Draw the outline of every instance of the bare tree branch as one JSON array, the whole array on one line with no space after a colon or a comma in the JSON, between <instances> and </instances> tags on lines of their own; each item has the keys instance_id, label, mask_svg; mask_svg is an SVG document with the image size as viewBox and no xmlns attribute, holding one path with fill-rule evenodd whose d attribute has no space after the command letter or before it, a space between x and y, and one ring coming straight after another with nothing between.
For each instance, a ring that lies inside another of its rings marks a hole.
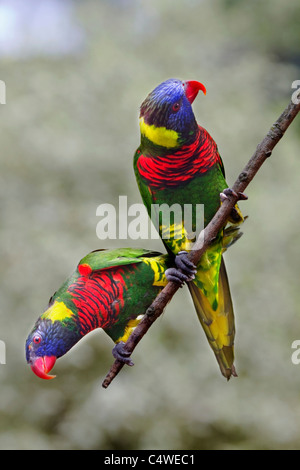
<instances>
[{"instance_id":1,"label":"bare tree branch","mask_svg":"<svg viewBox=\"0 0 300 470\"><path fill-rule=\"evenodd\" d=\"M270 129L268 133L257 147L255 152L243 170L239 175L232 188L236 195L232 194L225 200L211 221L200 234L189 255L190 260L197 265L201 257L211 242L217 235L220 229L225 226L232 209L239 199L239 193L243 193L245 189L249 184L267 158L271 156L273 149L282 137L300 110L300 103L294 103L291 101L287 107ZM128 339L124 346L125 350L131 354L144 335L153 323L162 313L167 304L179 288L179 283L169 282L146 311L143 318ZM123 367L124 363L116 359L109 372L102 383L103 388L107 388L111 382Z\"/></svg>"}]
</instances>

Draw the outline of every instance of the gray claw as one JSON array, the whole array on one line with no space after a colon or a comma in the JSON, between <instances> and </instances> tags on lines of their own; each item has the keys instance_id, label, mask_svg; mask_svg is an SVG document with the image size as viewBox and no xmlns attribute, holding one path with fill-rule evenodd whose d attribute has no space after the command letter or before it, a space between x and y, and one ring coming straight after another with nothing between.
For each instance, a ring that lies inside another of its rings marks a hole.
<instances>
[{"instance_id":1,"label":"gray claw","mask_svg":"<svg viewBox=\"0 0 300 470\"><path fill-rule=\"evenodd\" d=\"M225 188L220 194L220 198L222 202L227 199L228 199L228 196L233 195L231 196L238 197L238 195L235 191L230 188Z\"/></svg>"},{"instance_id":2,"label":"gray claw","mask_svg":"<svg viewBox=\"0 0 300 470\"><path fill-rule=\"evenodd\" d=\"M229 198L223 193L225 192L221 192L220 194L220 198L221 202L223 202L227 199Z\"/></svg>"},{"instance_id":3,"label":"gray claw","mask_svg":"<svg viewBox=\"0 0 300 470\"><path fill-rule=\"evenodd\" d=\"M248 198L249 197L245 194L241 192L238 193L239 199L240 200L247 200Z\"/></svg>"},{"instance_id":4,"label":"gray claw","mask_svg":"<svg viewBox=\"0 0 300 470\"><path fill-rule=\"evenodd\" d=\"M233 189L229 188L225 188L220 194L220 198L223 203L227 198L228 200L228 196L231 195L237 198L239 199L237 200L247 200L248 198L248 196L241 192L236 193Z\"/></svg>"},{"instance_id":5,"label":"gray claw","mask_svg":"<svg viewBox=\"0 0 300 470\"><path fill-rule=\"evenodd\" d=\"M192 277L192 275L194 279L196 272L197 274L197 268L194 264L188 257L188 253L185 251L180 251L176 256L175 260L175 264L177 268L182 270L188 277Z\"/></svg>"},{"instance_id":6,"label":"gray claw","mask_svg":"<svg viewBox=\"0 0 300 470\"><path fill-rule=\"evenodd\" d=\"M165 271L165 274L168 281L171 281L179 283L181 287L183 286L184 282L187 282L195 278L194 274L192 277L187 275L182 272L177 268L170 268Z\"/></svg>"},{"instance_id":7,"label":"gray claw","mask_svg":"<svg viewBox=\"0 0 300 470\"><path fill-rule=\"evenodd\" d=\"M176 255L175 260L175 266L177 267L167 269L165 273L168 281L179 282L182 288L184 282L188 282L194 280L196 272L197 274L197 269L195 265L189 260L187 251L181 251Z\"/></svg>"},{"instance_id":8,"label":"gray claw","mask_svg":"<svg viewBox=\"0 0 300 470\"><path fill-rule=\"evenodd\" d=\"M123 362L129 366L133 366L134 364L131 359L130 356L130 352L126 351L124 348L125 343L122 341L121 341L115 345L112 351L114 358L119 360L122 362Z\"/></svg>"}]
</instances>

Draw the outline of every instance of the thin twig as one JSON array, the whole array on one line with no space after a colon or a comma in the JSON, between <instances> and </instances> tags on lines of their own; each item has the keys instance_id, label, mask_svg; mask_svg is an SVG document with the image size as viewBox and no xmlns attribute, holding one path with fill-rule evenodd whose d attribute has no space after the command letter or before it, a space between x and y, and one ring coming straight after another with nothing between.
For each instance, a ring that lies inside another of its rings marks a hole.
<instances>
[{"instance_id":1,"label":"thin twig","mask_svg":"<svg viewBox=\"0 0 300 470\"><path fill-rule=\"evenodd\" d=\"M249 184L267 158L271 156L273 149L282 137L300 110L300 103L294 103L291 101L287 107L270 129L243 170L239 175L232 188L236 194L243 193L245 189ZM132 333L123 347L131 354L144 335L153 323L162 313L168 303L179 288L179 283L169 282L160 293L145 313L144 317ZM232 194L225 200L211 221L200 234L189 255L190 260L197 265L201 257L211 242L217 235L220 229L225 226L232 209L237 202L239 197ZM116 359L102 384L103 388L107 388L111 382L123 367L124 363Z\"/></svg>"}]
</instances>

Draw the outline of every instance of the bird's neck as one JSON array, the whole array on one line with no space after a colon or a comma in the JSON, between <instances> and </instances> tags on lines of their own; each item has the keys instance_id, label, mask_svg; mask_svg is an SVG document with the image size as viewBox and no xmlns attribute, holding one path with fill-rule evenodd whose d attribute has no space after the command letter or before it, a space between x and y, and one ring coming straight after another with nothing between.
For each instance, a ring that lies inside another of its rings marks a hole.
<instances>
[{"instance_id":1,"label":"bird's neck","mask_svg":"<svg viewBox=\"0 0 300 470\"><path fill-rule=\"evenodd\" d=\"M199 131L198 126L191 126L189 130L183 134L174 130L161 126L158 127L153 124L148 124L142 116L139 122L140 126L141 136L141 141L142 147L151 151L151 153L164 154L169 153L185 145L192 143L197 137Z\"/></svg>"},{"instance_id":2,"label":"bird's neck","mask_svg":"<svg viewBox=\"0 0 300 470\"><path fill-rule=\"evenodd\" d=\"M55 338L57 343L57 357L61 357L63 355L77 343L82 337L75 313L71 309L67 301L60 300L51 301L48 308L41 316L37 323L43 322L45 324L50 322L53 326L53 338Z\"/></svg>"}]
</instances>

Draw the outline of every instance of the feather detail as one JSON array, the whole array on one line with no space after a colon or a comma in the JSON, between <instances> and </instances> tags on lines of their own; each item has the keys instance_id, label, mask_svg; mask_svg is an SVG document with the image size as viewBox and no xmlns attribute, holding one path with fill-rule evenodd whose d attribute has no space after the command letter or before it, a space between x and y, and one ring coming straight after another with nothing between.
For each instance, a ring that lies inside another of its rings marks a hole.
<instances>
[{"instance_id":1,"label":"feather detail","mask_svg":"<svg viewBox=\"0 0 300 470\"><path fill-rule=\"evenodd\" d=\"M219 273L219 280L217 284L217 292L215 292L215 285L212 285L214 292L205 292L202 287L197 286L197 281L188 283L189 288L197 314L204 331L218 362L222 374L228 381L231 375L236 376L236 372L233 364L234 360L234 339L235 333L234 316L231 297L226 270L223 258L222 257ZM213 302L214 309L208 296L215 295L215 302ZM201 267L197 274L198 279L201 272ZM216 268L213 270L218 273L218 269Z\"/></svg>"},{"instance_id":2,"label":"feather detail","mask_svg":"<svg viewBox=\"0 0 300 470\"><path fill-rule=\"evenodd\" d=\"M217 164L223 169L223 164L215 142L204 128L199 126L195 139L191 144L185 145L171 153L167 151L163 154L159 152L156 154L150 153L142 147L137 159L137 168L142 179L151 187L174 187L182 183L187 183L197 175L202 173L206 173L211 167Z\"/></svg>"}]
</instances>

